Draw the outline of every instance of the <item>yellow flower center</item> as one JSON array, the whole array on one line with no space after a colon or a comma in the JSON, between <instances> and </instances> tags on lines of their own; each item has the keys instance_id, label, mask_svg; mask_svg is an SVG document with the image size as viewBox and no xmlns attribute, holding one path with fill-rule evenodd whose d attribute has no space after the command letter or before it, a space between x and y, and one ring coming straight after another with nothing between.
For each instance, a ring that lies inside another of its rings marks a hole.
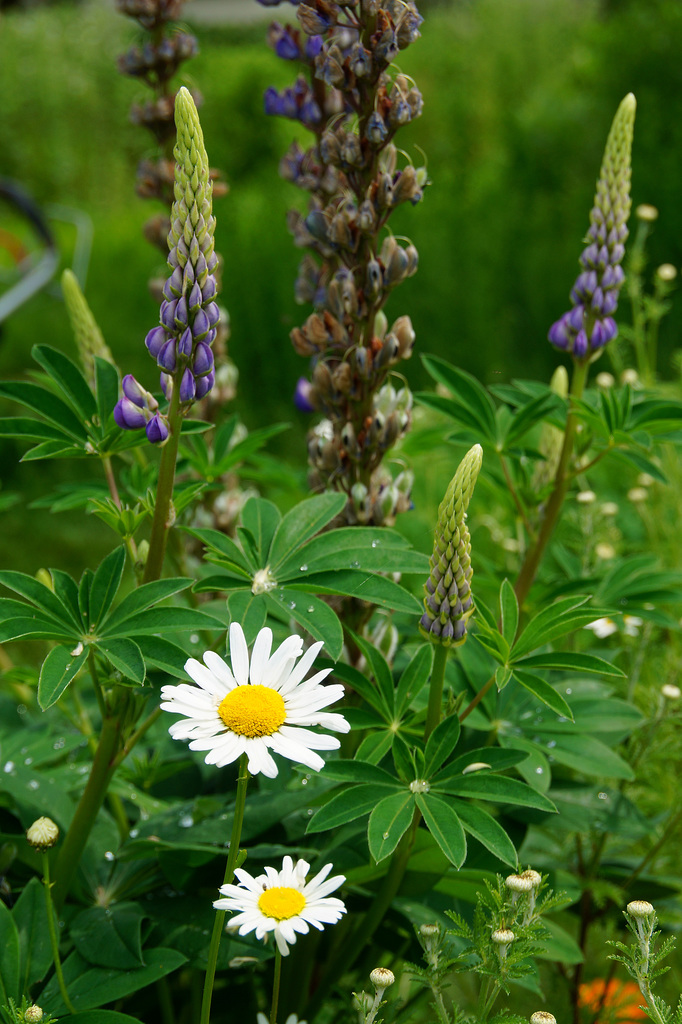
<instances>
[{"instance_id":1,"label":"yellow flower center","mask_svg":"<svg viewBox=\"0 0 682 1024\"><path fill-rule=\"evenodd\" d=\"M291 887L278 886L265 890L258 900L258 906L263 914L279 921L289 919L299 914L304 908L306 904L305 898L299 890Z\"/></svg>"},{"instance_id":2,"label":"yellow flower center","mask_svg":"<svg viewBox=\"0 0 682 1024\"><path fill-rule=\"evenodd\" d=\"M261 685L241 685L232 690L222 701L218 708L218 713L228 729L238 734L252 738L270 735L276 732L286 719L285 705L282 696L272 688Z\"/></svg>"}]
</instances>

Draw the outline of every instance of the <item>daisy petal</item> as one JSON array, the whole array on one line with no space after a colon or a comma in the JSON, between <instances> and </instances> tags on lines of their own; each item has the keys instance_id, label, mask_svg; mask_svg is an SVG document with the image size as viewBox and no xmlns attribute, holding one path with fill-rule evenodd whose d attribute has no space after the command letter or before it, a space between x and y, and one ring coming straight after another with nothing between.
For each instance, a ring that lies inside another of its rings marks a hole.
<instances>
[{"instance_id":1,"label":"daisy petal","mask_svg":"<svg viewBox=\"0 0 682 1024\"><path fill-rule=\"evenodd\" d=\"M242 627L239 623L233 622L230 626L229 634L230 640L230 658L232 667L232 671L238 685L247 685L248 681L249 667L249 661L248 650Z\"/></svg>"}]
</instances>

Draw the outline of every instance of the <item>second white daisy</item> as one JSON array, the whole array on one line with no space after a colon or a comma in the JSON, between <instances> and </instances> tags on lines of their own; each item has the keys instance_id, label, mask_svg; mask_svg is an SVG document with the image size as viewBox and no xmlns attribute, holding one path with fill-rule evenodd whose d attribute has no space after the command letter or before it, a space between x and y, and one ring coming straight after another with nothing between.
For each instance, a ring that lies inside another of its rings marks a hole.
<instances>
[{"instance_id":1,"label":"second white daisy","mask_svg":"<svg viewBox=\"0 0 682 1024\"><path fill-rule=\"evenodd\" d=\"M226 884L220 887L222 897L212 904L218 910L236 913L229 923L229 927L238 929L240 936L255 931L257 939L262 939L272 931L278 948L283 957L289 954L289 944L295 944L297 934L308 934L310 924L322 931L325 924L337 923L346 911L343 900L328 896L345 881L345 876L340 875L326 878L333 866L329 863L307 883L306 877L311 865L301 859L295 865L291 857L285 855L280 872L272 867L265 867L264 874L254 877L241 868L235 871L240 885Z\"/></svg>"},{"instance_id":2,"label":"second white daisy","mask_svg":"<svg viewBox=\"0 0 682 1024\"><path fill-rule=\"evenodd\" d=\"M276 777L278 769L270 751L318 771L325 763L316 750L337 749L341 743L336 737L315 733L308 726L319 726L337 732L349 732L350 726L342 715L322 710L343 697L344 689L341 684L320 685L332 669L324 669L304 680L323 644L317 641L303 654L303 640L297 635L291 635L272 653L272 631L265 626L258 634L250 657L241 624L232 623L230 627L230 666L216 653L208 651L203 654L203 664L194 659L188 660L184 668L197 685L184 683L163 686L161 709L184 716L170 726L169 732L174 739L190 739L190 749L206 751L205 763L225 766L247 753L249 773Z\"/></svg>"}]
</instances>

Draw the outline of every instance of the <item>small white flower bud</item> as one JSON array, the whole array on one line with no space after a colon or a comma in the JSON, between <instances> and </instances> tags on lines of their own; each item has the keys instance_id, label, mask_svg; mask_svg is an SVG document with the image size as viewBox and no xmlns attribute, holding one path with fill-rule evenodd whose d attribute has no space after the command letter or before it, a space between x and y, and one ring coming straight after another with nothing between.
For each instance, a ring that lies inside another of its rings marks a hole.
<instances>
[{"instance_id":1,"label":"small white flower bud","mask_svg":"<svg viewBox=\"0 0 682 1024\"><path fill-rule=\"evenodd\" d=\"M521 877L529 880L534 888L539 886L542 881L542 876L536 871L532 869L527 869L522 873Z\"/></svg>"},{"instance_id":2,"label":"small white flower bud","mask_svg":"<svg viewBox=\"0 0 682 1024\"><path fill-rule=\"evenodd\" d=\"M604 502L600 507L601 513L605 516L614 516L618 514L619 508L618 504L614 502Z\"/></svg>"},{"instance_id":3,"label":"small white flower bud","mask_svg":"<svg viewBox=\"0 0 682 1024\"><path fill-rule=\"evenodd\" d=\"M58 839L59 835L59 828L49 817L40 817L28 829L26 835L28 842L35 848L39 850L45 850L54 846Z\"/></svg>"},{"instance_id":4,"label":"small white flower bud","mask_svg":"<svg viewBox=\"0 0 682 1024\"><path fill-rule=\"evenodd\" d=\"M628 500L635 504L645 502L648 497L648 490L644 487L635 487L630 489L627 493Z\"/></svg>"},{"instance_id":5,"label":"small white flower bud","mask_svg":"<svg viewBox=\"0 0 682 1024\"><path fill-rule=\"evenodd\" d=\"M646 901L640 900L635 900L628 903L626 910L629 915L636 918L644 918L648 917L654 913L654 908L652 904Z\"/></svg>"},{"instance_id":6,"label":"small white flower bud","mask_svg":"<svg viewBox=\"0 0 682 1024\"><path fill-rule=\"evenodd\" d=\"M631 386L636 387L639 383L639 376L637 372L634 368L626 368L621 375L621 384L625 385L628 384Z\"/></svg>"},{"instance_id":7,"label":"small white flower bud","mask_svg":"<svg viewBox=\"0 0 682 1024\"><path fill-rule=\"evenodd\" d=\"M31 1004L26 1010L24 1014L24 1021L28 1024L38 1024L38 1022L42 1021L44 1014L42 1008L35 1004Z\"/></svg>"},{"instance_id":8,"label":"small white flower bud","mask_svg":"<svg viewBox=\"0 0 682 1024\"><path fill-rule=\"evenodd\" d=\"M491 937L492 941L497 944L503 946L508 946L515 940L515 933L509 929L504 928L502 929L497 929L492 932Z\"/></svg>"},{"instance_id":9,"label":"small white flower bud","mask_svg":"<svg viewBox=\"0 0 682 1024\"><path fill-rule=\"evenodd\" d=\"M395 982L395 977L393 973L389 968L377 967L370 972L370 980L376 989L384 990Z\"/></svg>"},{"instance_id":10,"label":"small white flower bud","mask_svg":"<svg viewBox=\"0 0 682 1024\"><path fill-rule=\"evenodd\" d=\"M507 887L514 892L529 892L533 887L533 882L528 878L521 875L513 874L504 879Z\"/></svg>"},{"instance_id":11,"label":"small white flower bud","mask_svg":"<svg viewBox=\"0 0 682 1024\"><path fill-rule=\"evenodd\" d=\"M669 263L664 263L657 268L656 274L662 281L667 282L674 280L677 275L677 270L675 266Z\"/></svg>"},{"instance_id":12,"label":"small white flower bud","mask_svg":"<svg viewBox=\"0 0 682 1024\"><path fill-rule=\"evenodd\" d=\"M615 557L616 553L615 548L611 544L604 542L600 542L595 547L595 554L598 559L606 561L611 560Z\"/></svg>"},{"instance_id":13,"label":"small white flower bud","mask_svg":"<svg viewBox=\"0 0 682 1024\"><path fill-rule=\"evenodd\" d=\"M677 686L673 684L664 684L661 688L661 695L668 700L678 700L682 695L682 690Z\"/></svg>"},{"instance_id":14,"label":"small white flower bud","mask_svg":"<svg viewBox=\"0 0 682 1024\"><path fill-rule=\"evenodd\" d=\"M650 204L641 204L636 207L635 214L638 219L642 221L653 222L658 218L659 212L657 208Z\"/></svg>"},{"instance_id":15,"label":"small white flower bud","mask_svg":"<svg viewBox=\"0 0 682 1024\"><path fill-rule=\"evenodd\" d=\"M437 924L433 924L425 923L420 926L419 931L423 938L431 938L439 934L440 930L439 926Z\"/></svg>"},{"instance_id":16,"label":"small white flower bud","mask_svg":"<svg viewBox=\"0 0 682 1024\"><path fill-rule=\"evenodd\" d=\"M576 496L576 500L581 504L592 504L596 499L596 495L594 491L589 490L579 492Z\"/></svg>"},{"instance_id":17,"label":"small white flower bud","mask_svg":"<svg viewBox=\"0 0 682 1024\"><path fill-rule=\"evenodd\" d=\"M612 388L615 384L615 378L611 373L604 371L597 374L595 378L595 381L598 387L606 390Z\"/></svg>"},{"instance_id":18,"label":"small white flower bud","mask_svg":"<svg viewBox=\"0 0 682 1024\"><path fill-rule=\"evenodd\" d=\"M530 1018L530 1024L557 1024L556 1019L553 1014L546 1011L535 1011Z\"/></svg>"}]
</instances>

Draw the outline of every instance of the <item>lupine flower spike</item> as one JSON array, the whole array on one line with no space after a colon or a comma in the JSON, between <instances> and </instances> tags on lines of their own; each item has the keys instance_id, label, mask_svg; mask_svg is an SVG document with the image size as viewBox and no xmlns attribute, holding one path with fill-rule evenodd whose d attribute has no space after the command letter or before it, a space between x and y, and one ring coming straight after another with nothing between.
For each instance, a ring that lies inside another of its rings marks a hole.
<instances>
[{"instance_id":1,"label":"lupine flower spike","mask_svg":"<svg viewBox=\"0 0 682 1024\"><path fill-rule=\"evenodd\" d=\"M557 348L568 351L578 360L588 361L617 335L617 326L613 316L616 311L619 292L625 278L621 265L628 232L627 223L630 211L631 152L636 105L635 96L631 92L622 101L615 116L607 141L591 214L587 246L580 257L581 271L570 294L572 308L553 324L548 335L550 342Z\"/></svg>"},{"instance_id":2,"label":"lupine flower spike","mask_svg":"<svg viewBox=\"0 0 682 1024\"><path fill-rule=\"evenodd\" d=\"M215 299L217 290L214 272L217 262L214 247L215 220L212 214L212 187L207 156L195 103L187 89L182 87L177 94L175 108L177 133L174 201L171 217L171 229L168 237L170 274L163 289L164 298L160 308L160 324L147 334L145 344L161 370L160 387L168 400L177 388L181 413L187 412L194 400L204 397L211 389L215 381L212 347L220 314ZM116 406L115 417L118 424L128 430L144 426L151 443L163 443L170 436L167 416L159 411L157 401L129 375L124 380L124 396Z\"/></svg>"},{"instance_id":3,"label":"lupine flower spike","mask_svg":"<svg viewBox=\"0 0 682 1024\"><path fill-rule=\"evenodd\" d=\"M475 444L462 460L439 508L433 553L430 562L430 573L425 585L424 612L420 621L420 632L432 641L448 647L461 645L466 638L467 622L474 609L471 588L472 575L470 535L466 523L466 513L482 463L482 447Z\"/></svg>"},{"instance_id":4,"label":"lupine flower spike","mask_svg":"<svg viewBox=\"0 0 682 1024\"><path fill-rule=\"evenodd\" d=\"M75 275L70 269L65 269L61 280L62 292L76 342L82 366L89 384L95 388L95 367L94 358L99 357L113 364L113 357L85 298Z\"/></svg>"}]
</instances>

